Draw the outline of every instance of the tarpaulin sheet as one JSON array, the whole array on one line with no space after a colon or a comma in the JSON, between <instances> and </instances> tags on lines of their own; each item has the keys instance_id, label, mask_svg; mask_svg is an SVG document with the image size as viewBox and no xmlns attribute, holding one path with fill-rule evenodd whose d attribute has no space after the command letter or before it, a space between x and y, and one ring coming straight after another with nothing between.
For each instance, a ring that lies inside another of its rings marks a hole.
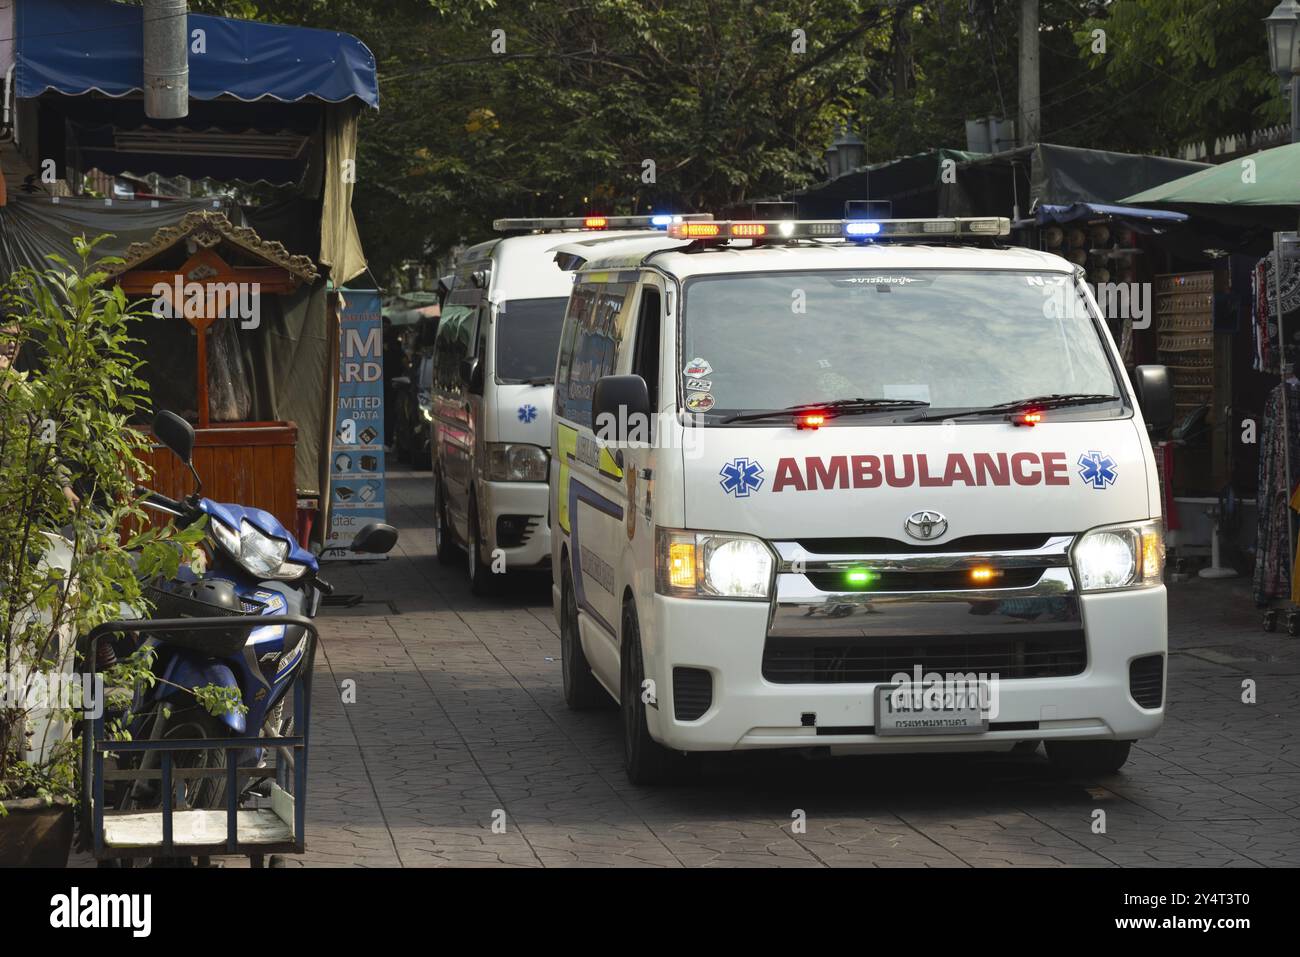
<instances>
[{"instance_id":1,"label":"tarpaulin sheet","mask_svg":"<svg viewBox=\"0 0 1300 957\"><path fill-rule=\"evenodd\" d=\"M123 255L131 243L149 241L159 228L177 223L188 211L219 208L236 225L251 225L264 239L281 241L291 253L311 254L318 240L318 221L311 203L291 203L246 210L218 201L111 201L99 199L16 196L0 210L0 282L22 265L42 269L49 265L46 255L54 252L72 259L71 236L112 234L96 248L96 256ZM286 295L262 296L258 329L238 331L239 363L247 378L250 420L293 421L299 426L295 478L298 490L319 492L321 435L328 399L326 378L331 352L324 279ZM185 320L150 317L143 319L134 335L142 341L137 354L146 361L142 376L149 384L154 407L194 416L196 369L195 338Z\"/></svg>"},{"instance_id":2,"label":"tarpaulin sheet","mask_svg":"<svg viewBox=\"0 0 1300 957\"><path fill-rule=\"evenodd\" d=\"M1083 219L1090 219L1104 216L1133 221L1142 221L1152 223L1173 223L1186 221L1188 217L1184 214L1163 210L1095 203L1077 203L1067 206L1062 205L1040 204L1035 211L1035 217L1038 224L1042 225L1050 222L1067 223Z\"/></svg>"},{"instance_id":3,"label":"tarpaulin sheet","mask_svg":"<svg viewBox=\"0 0 1300 957\"><path fill-rule=\"evenodd\" d=\"M334 103L355 98L377 109L378 95L374 56L361 41L347 33L192 14L188 15L187 37L202 29L206 52L189 52L189 97L203 101L228 96L248 101L267 98L290 102L310 98ZM35 98L48 90L77 96L94 90L116 98L141 91L143 74L143 8L100 0L19 0L16 11L17 43L16 91L19 98Z\"/></svg>"}]
</instances>

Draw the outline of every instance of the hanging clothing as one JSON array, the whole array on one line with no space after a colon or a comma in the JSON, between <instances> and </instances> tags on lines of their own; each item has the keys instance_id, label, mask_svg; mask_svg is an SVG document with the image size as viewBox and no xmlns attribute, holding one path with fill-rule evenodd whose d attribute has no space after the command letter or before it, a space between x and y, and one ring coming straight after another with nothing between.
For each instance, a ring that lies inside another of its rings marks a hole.
<instances>
[{"instance_id":1,"label":"hanging clothing","mask_svg":"<svg viewBox=\"0 0 1300 957\"><path fill-rule=\"evenodd\" d=\"M1293 381L1287 381L1274 388L1266 404L1261 434L1257 500L1258 506L1256 558L1254 576L1254 596L1257 604L1262 606L1292 593L1292 559L1288 529L1292 491L1287 485L1286 452L1289 448L1292 483L1300 481L1300 387ZM1282 397L1285 389L1288 436L1283 430Z\"/></svg>"},{"instance_id":2,"label":"hanging clothing","mask_svg":"<svg viewBox=\"0 0 1300 957\"><path fill-rule=\"evenodd\" d=\"M1259 371L1279 374L1285 359L1279 335L1273 273L1275 258L1272 252L1258 262L1253 272L1252 289L1254 304L1251 317L1252 338L1254 347L1253 368ZM1292 343L1294 334L1300 330L1296 325L1298 318L1293 313L1300 309L1300 260L1286 259L1280 280L1283 317L1284 315Z\"/></svg>"}]
</instances>

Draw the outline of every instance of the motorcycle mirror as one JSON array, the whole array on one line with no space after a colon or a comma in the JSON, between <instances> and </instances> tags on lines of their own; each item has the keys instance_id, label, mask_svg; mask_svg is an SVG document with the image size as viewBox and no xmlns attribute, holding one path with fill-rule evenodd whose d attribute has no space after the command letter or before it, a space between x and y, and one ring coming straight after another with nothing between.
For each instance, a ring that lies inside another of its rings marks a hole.
<instances>
[{"instance_id":1,"label":"motorcycle mirror","mask_svg":"<svg viewBox=\"0 0 1300 957\"><path fill-rule=\"evenodd\" d=\"M175 413L168 411L161 411L155 416L152 427L155 436L187 465L196 483L195 495L201 495L203 486L202 481L192 462L192 456L195 440L195 433L191 424Z\"/></svg>"},{"instance_id":2,"label":"motorcycle mirror","mask_svg":"<svg viewBox=\"0 0 1300 957\"><path fill-rule=\"evenodd\" d=\"M398 539L398 531L390 525L379 523L372 523L365 526L357 533L350 547L351 551L357 553L386 554L394 547Z\"/></svg>"},{"instance_id":3,"label":"motorcycle mirror","mask_svg":"<svg viewBox=\"0 0 1300 957\"><path fill-rule=\"evenodd\" d=\"M170 411L162 411L155 416L152 428L156 437L185 463L190 464L195 438L195 434L191 425L181 417Z\"/></svg>"}]
</instances>

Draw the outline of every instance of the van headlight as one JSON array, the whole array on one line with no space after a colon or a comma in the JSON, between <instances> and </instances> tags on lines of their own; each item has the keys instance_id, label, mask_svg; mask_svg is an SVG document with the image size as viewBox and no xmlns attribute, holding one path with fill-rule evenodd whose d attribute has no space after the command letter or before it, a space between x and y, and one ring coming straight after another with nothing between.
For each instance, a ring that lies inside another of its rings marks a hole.
<instances>
[{"instance_id":1,"label":"van headlight","mask_svg":"<svg viewBox=\"0 0 1300 957\"><path fill-rule=\"evenodd\" d=\"M656 528L656 590L661 594L679 597L746 599L765 599L770 596L774 559L771 549L761 540L747 535L662 528Z\"/></svg>"},{"instance_id":2,"label":"van headlight","mask_svg":"<svg viewBox=\"0 0 1300 957\"><path fill-rule=\"evenodd\" d=\"M487 448L486 476L489 481L518 481L547 482L549 458L546 449L534 445L522 444L488 443Z\"/></svg>"},{"instance_id":3,"label":"van headlight","mask_svg":"<svg viewBox=\"0 0 1300 957\"><path fill-rule=\"evenodd\" d=\"M1153 521L1098 528L1086 532L1075 544L1072 551L1072 561L1081 591L1088 592L1154 586L1162 583L1165 553L1163 521Z\"/></svg>"}]
</instances>

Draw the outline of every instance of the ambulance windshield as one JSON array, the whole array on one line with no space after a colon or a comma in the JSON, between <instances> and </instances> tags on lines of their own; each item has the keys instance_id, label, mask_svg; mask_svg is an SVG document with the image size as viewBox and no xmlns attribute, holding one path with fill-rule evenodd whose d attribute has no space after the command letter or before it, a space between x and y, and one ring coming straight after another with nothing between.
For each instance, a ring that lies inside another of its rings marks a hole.
<instances>
[{"instance_id":1,"label":"ambulance windshield","mask_svg":"<svg viewBox=\"0 0 1300 957\"><path fill-rule=\"evenodd\" d=\"M858 398L908 400L929 403L931 413L989 406L1058 392L1121 395L1104 347L1101 331L1071 277L1056 273L927 269L923 270L790 272L709 276L688 280L684 290L682 397L688 411L723 417L746 411ZM1067 410L1074 415L1098 415L1096 406ZM1102 406L1100 414L1114 414L1114 406Z\"/></svg>"}]
</instances>

